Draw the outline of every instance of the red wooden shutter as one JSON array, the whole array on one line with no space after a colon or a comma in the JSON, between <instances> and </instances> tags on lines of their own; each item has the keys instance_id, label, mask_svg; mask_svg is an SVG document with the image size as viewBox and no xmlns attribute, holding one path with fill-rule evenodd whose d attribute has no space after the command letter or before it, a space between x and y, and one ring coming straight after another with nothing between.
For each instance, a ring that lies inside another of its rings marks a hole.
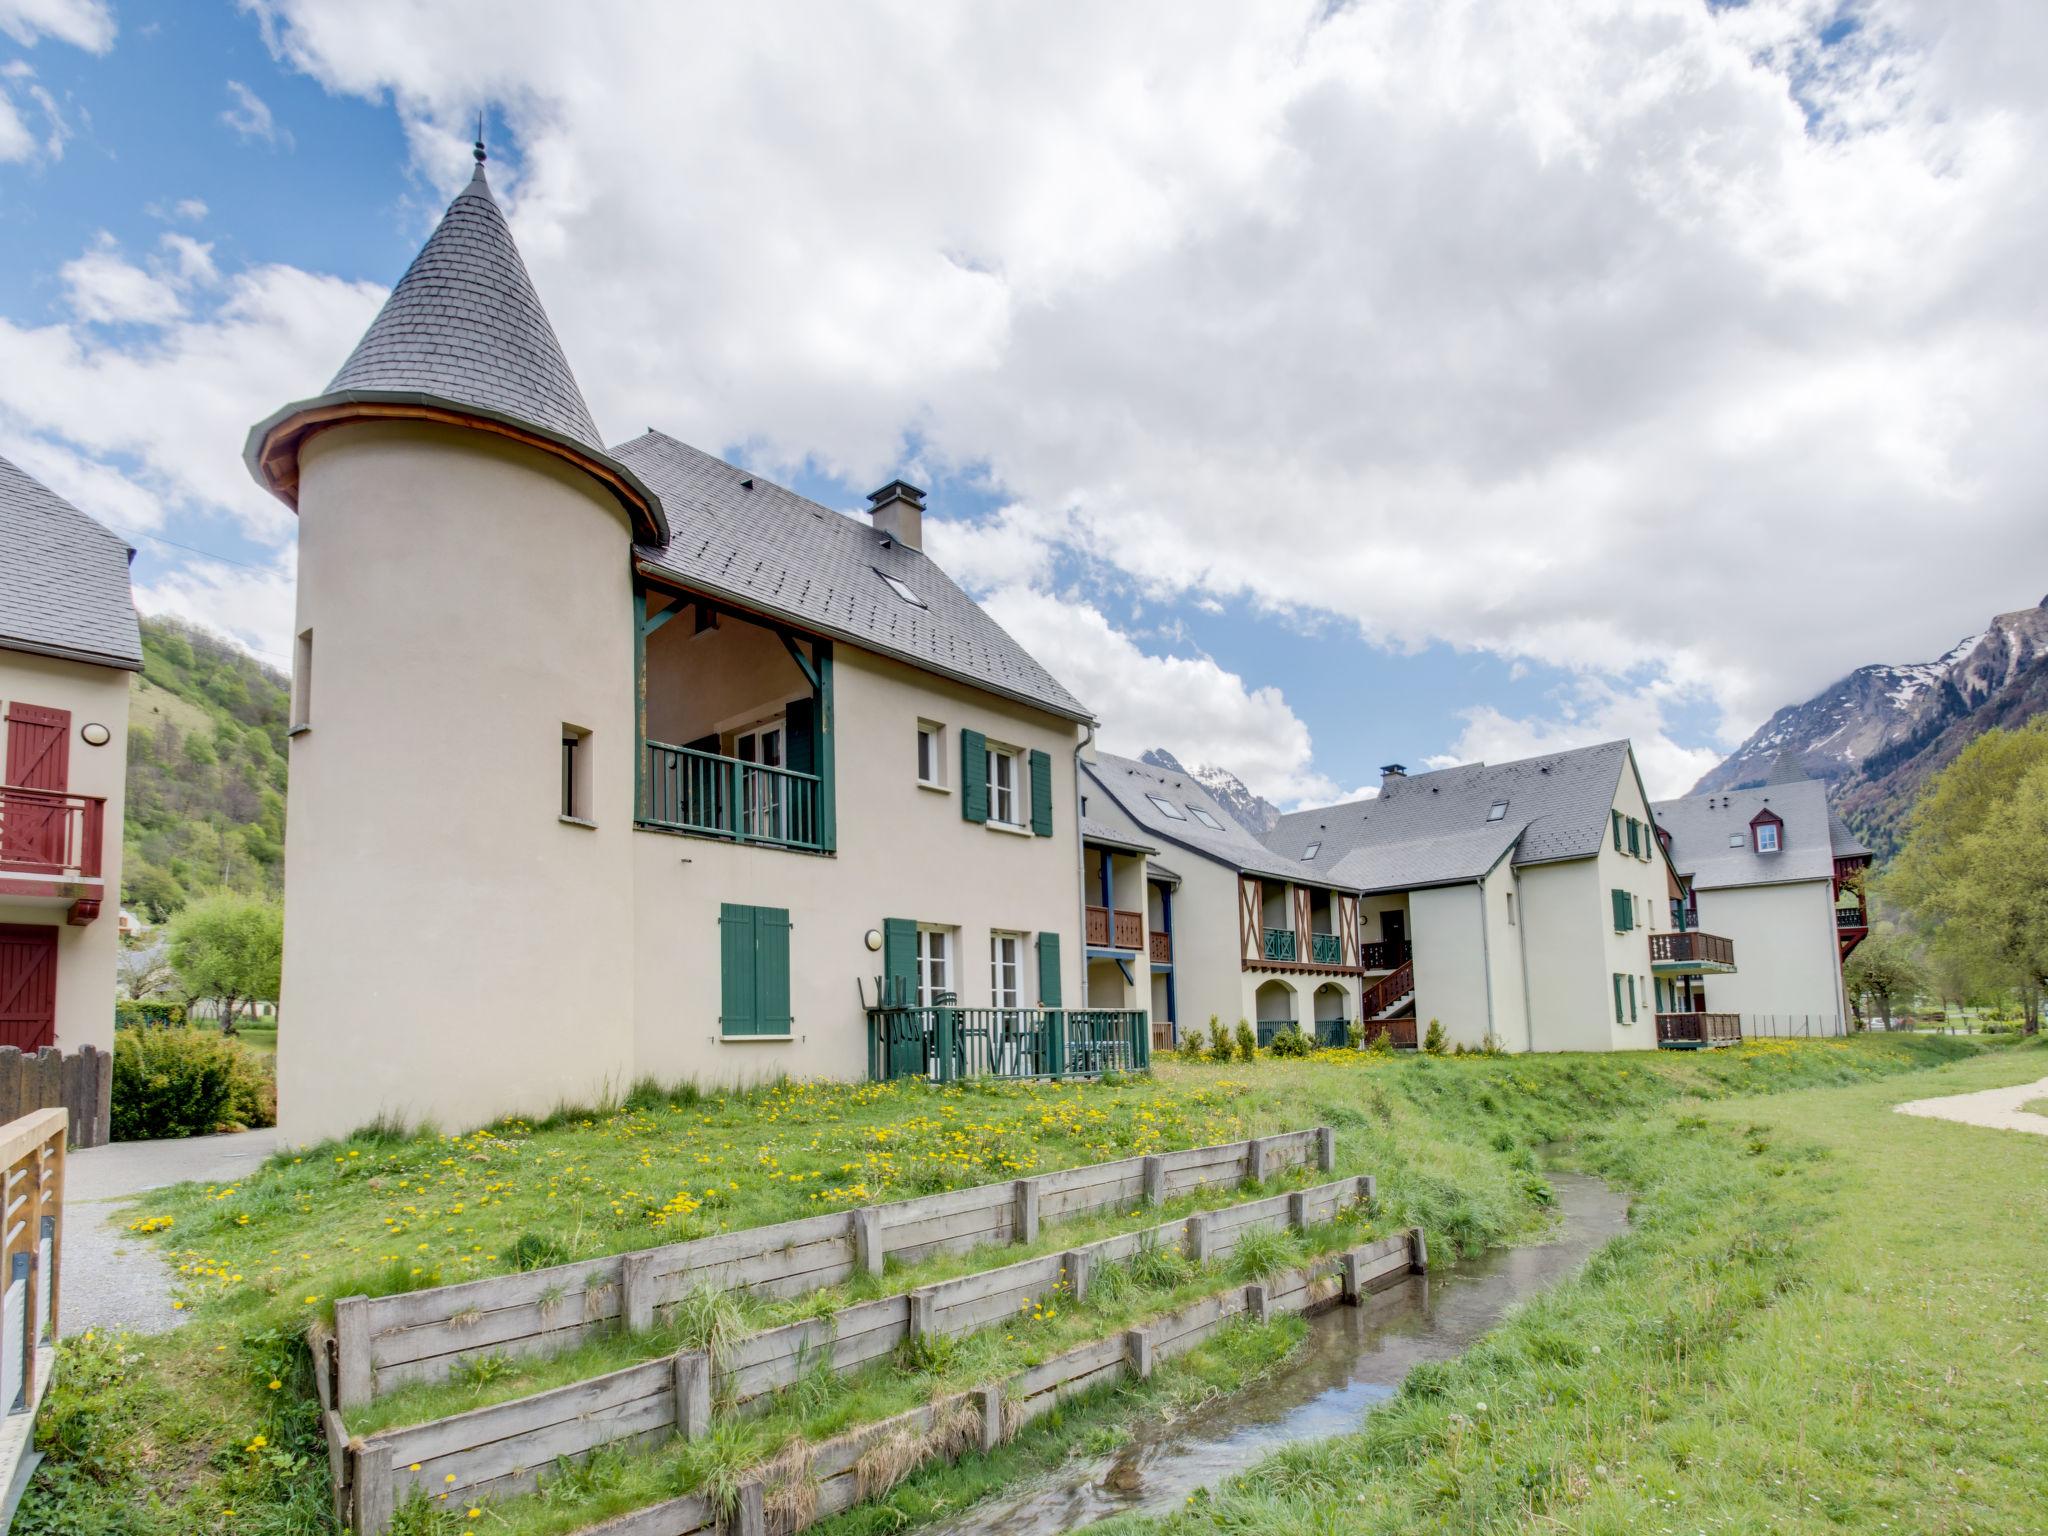
<instances>
[{"instance_id":1,"label":"red wooden shutter","mask_svg":"<svg viewBox=\"0 0 2048 1536\"><path fill-rule=\"evenodd\" d=\"M71 716L68 711L15 702L9 706L7 722L6 782L11 785L62 792L68 789L68 752Z\"/></svg>"},{"instance_id":2,"label":"red wooden shutter","mask_svg":"<svg viewBox=\"0 0 2048 1536\"><path fill-rule=\"evenodd\" d=\"M0 1045L13 1045L26 1052L54 1043L57 959L57 929L53 926L0 925Z\"/></svg>"}]
</instances>

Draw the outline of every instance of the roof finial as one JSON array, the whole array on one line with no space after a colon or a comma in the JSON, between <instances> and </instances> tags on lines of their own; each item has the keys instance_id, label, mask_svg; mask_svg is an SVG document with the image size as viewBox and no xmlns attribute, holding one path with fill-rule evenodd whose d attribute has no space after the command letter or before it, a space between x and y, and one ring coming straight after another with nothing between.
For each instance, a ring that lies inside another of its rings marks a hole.
<instances>
[{"instance_id":1,"label":"roof finial","mask_svg":"<svg viewBox=\"0 0 2048 1536\"><path fill-rule=\"evenodd\" d=\"M479 110L478 117L477 134L473 150L474 159L478 167L482 167L487 158L484 140L484 116L483 111Z\"/></svg>"}]
</instances>

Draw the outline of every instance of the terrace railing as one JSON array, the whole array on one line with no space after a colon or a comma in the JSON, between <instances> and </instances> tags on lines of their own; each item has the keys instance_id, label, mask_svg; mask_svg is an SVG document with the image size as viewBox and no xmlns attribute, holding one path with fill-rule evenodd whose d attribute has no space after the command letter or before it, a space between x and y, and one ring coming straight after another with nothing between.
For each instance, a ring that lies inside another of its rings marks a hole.
<instances>
[{"instance_id":1,"label":"terrace railing","mask_svg":"<svg viewBox=\"0 0 2048 1536\"><path fill-rule=\"evenodd\" d=\"M1347 1018L1317 1018L1315 1025L1315 1040L1318 1045L1333 1048L1348 1045L1350 1022Z\"/></svg>"},{"instance_id":2,"label":"terrace railing","mask_svg":"<svg viewBox=\"0 0 2048 1536\"><path fill-rule=\"evenodd\" d=\"M1151 1032L1146 1010L931 1007L883 1007L868 1008L870 1079L876 1081L916 1077L945 1082L980 1076L1012 1078L1095 1077L1108 1072L1148 1070L1150 1066Z\"/></svg>"},{"instance_id":3,"label":"terrace railing","mask_svg":"<svg viewBox=\"0 0 2048 1536\"><path fill-rule=\"evenodd\" d=\"M1313 964L1335 966L1342 964L1342 941L1339 935L1332 933L1312 933L1311 938L1311 957Z\"/></svg>"},{"instance_id":4,"label":"terrace railing","mask_svg":"<svg viewBox=\"0 0 2048 1536\"><path fill-rule=\"evenodd\" d=\"M1155 964L1172 964L1172 935L1167 932L1155 930L1149 934L1149 949L1150 961Z\"/></svg>"},{"instance_id":5,"label":"terrace railing","mask_svg":"<svg viewBox=\"0 0 2048 1536\"><path fill-rule=\"evenodd\" d=\"M1653 964L1669 968L1688 964L1735 969L1735 957L1732 942L1727 938L1694 930L1651 934L1649 938L1650 956Z\"/></svg>"},{"instance_id":6,"label":"terrace railing","mask_svg":"<svg viewBox=\"0 0 2048 1536\"><path fill-rule=\"evenodd\" d=\"M95 879L101 876L105 797L12 786L0 787L0 875L35 875L74 879Z\"/></svg>"},{"instance_id":7,"label":"terrace railing","mask_svg":"<svg viewBox=\"0 0 2048 1536\"><path fill-rule=\"evenodd\" d=\"M1657 1044L1677 1048L1706 1047L1739 1043L1742 1035L1740 1015L1731 1013L1694 1012L1656 1015Z\"/></svg>"},{"instance_id":8,"label":"terrace railing","mask_svg":"<svg viewBox=\"0 0 2048 1536\"><path fill-rule=\"evenodd\" d=\"M1407 941L1380 941L1363 945L1364 968L1370 970L1390 970L1409 960L1412 955L1412 945Z\"/></svg>"},{"instance_id":9,"label":"terrace railing","mask_svg":"<svg viewBox=\"0 0 2048 1536\"><path fill-rule=\"evenodd\" d=\"M1866 909L1859 907L1837 907L1835 913L1838 929L1844 930L1855 929L1866 929L1868 925L1868 915Z\"/></svg>"},{"instance_id":10,"label":"terrace railing","mask_svg":"<svg viewBox=\"0 0 2048 1536\"><path fill-rule=\"evenodd\" d=\"M1289 928L1264 928L1263 933L1263 954L1266 961L1293 962L1298 958L1297 932Z\"/></svg>"},{"instance_id":11,"label":"terrace railing","mask_svg":"<svg viewBox=\"0 0 2048 1536\"><path fill-rule=\"evenodd\" d=\"M816 851L823 848L820 812L821 780L817 775L762 765L695 749L647 740L645 744L645 800L639 820L644 825L753 843Z\"/></svg>"}]
</instances>

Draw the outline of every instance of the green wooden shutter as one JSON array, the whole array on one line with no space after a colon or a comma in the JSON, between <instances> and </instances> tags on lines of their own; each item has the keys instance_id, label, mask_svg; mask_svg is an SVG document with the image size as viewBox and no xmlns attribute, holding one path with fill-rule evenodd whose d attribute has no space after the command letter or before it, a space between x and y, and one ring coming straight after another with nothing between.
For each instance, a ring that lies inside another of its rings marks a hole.
<instances>
[{"instance_id":1,"label":"green wooden shutter","mask_svg":"<svg viewBox=\"0 0 2048 1536\"><path fill-rule=\"evenodd\" d=\"M814 774L818 772L816 717L815 701L811 698L797 698L786 705L785 766L795 772Z\"/></svg>"},{"instance_id":2,"label":"green wooden shutter","mask_svg":"<svg viewBox=\"0 0 2048 1536\"><path fill-rule=\"evenodd\" d=\"M759 1033L755 956L756 910L748 906L726 903L721 905L721 975L722 983L721 1032L726 1035L751 1035Z\"/></svg>"},{"instance_id":3,"label":"green wooden shutter","mask_svg":"<svg viewBox=\"0 0 2048 1536\"><path fill-rule=\"evenodd\" d=\"M756 1034L786 1036L792 1033L790 958L790 921L787 909L755 908L755 970Z\"/></svg>"},{"instance_id":4,"label":"green wooden shutter","mask_svg":"<svg viewBox=\"0 0 2048 1536\"><path fill-rule=\"evenodd\" d=\"M1039 1002L1041 1007L1053 1008L1062 1007L1060 935L1056 932L1042 932L1037 935L1037 947L1039 978Z\"/></svg>"},{"instance_id":5,"label":"green wooden shutter","mask_svg":"<svg viewBox=\"0 0 2048 1536\"><path fill-rule=\"evenodd\" d=\"M1628 1014L1630 1023L1636 1022L1638 1016L1637 1011L1637 996L1636 977L1632 974L1627 977L1628 1002L1629 1006Z\"/></svg>"},{"instance_id":6,"label":"green wooden shutter","mask_svg":"<svg viewBox=\"0 0 2048 1536\"><path fill-rule=\"evenodd\" d=\"M889 918L884 921L883 957L885 994L883 1001L886 1006L911 1006L915 1002L917 990L917 931L914 919Z\"/></svg>"},{"instance_id":7,"label":"green wooden shutter","mask_svg":"<svg viewBox=\"0 0 2048 1536\"><path fill-rule=\"evenodd\" d=\"M1035 836L1048 837L1053 836L1052 765L1050 754L1033 748L1029 754L1031 809L1031 826Z\"/></svg>"},{"instance_id":8,"label":"green wooden shutter","mask_svg":"<svg viewBox=\"0 0 2048 1536\"><path fill-rule=\"evenodd\" d=\"M1639 837L1638 824L1634 817L1629 817L1626 822L1626 837L1627 851L1632 855L1639 855Z\"/></svg>"},{"instance_id":9,"label":"green wooden shutter","mask_svg":"<svg viewBox=\"0 0 2048 1536\"><path fill-rule=\"evenodd\" d=\"M1633 925L1630 894L1626 891L1618 888L1611 891L1614 930L1618 932L1632 931Z\"/></svg>"},{"instance_id":10,"label":"green wooden shutter","mask_svg":"<svg viewBox=\"0 0 2048 1536\"><path fill-rule=\"evenodd\" d=\"M988 819L989 801L987 778L986 737L982 732L963 728L960 733L962 758L961 769L961 806L963 818L971 822L986 823Z\"/></svg>"},{"instance_id":11,"label":"green wooden shutter","mask_svg":"<svg viewBox=\"0 0 2048 1536\"><path fill-rule=\"evenodd\" d=\"M1622 851L1623 845L1622 814L1617 810L1611 810L1613 841L1616 852Z\"/></svg>"},{"instance_id":12,"label":"green wooden shutter","mask_svg":"<svg viewBox=\"0 0 2048 1536\"><path fill-rule=\"evenodd\" d=\"M1614 973L1612 977L1614 999L1615 1021L1618 1025L1623 1022L1623 978L1621 973Z\"/></svg>"}]
</instances>

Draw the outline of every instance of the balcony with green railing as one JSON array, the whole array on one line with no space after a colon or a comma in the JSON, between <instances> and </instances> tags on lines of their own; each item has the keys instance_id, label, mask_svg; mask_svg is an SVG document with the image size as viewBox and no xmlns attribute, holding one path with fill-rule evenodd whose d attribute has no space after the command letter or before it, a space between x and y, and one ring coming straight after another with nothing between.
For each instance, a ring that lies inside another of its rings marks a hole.
<instances>
[{"instance_id":1,"label":"balcony with green railing","mask_svg":"<svg viewBox=\"0 0 2048 1536\"><path fill-rule=\"evenodd\" d=\"M1338 934L1317 932L1311 935L1311 959L1316 965L1335 966L1342 964L1342 940Z\"/></svg>"},{"instance_id":2,"label":"balcony with green railing","mask_svg":"<svg viewBox=\"0 0 2048 1536\"><path fill-rule=\"evenodd\" d=\"M1146 1010L1031 1008L977 1008L943 1005L930 1007L886 1006L867 1009L870 1077L875 1082L914 1077L945 1083L975 1077L1024 1078L1091 1078L1114 1072L1148 1070L1152 1038Z\"/></svg>"},{"instance_id":3,"label":"balcony with green railing","mask_svg":"<svg viewBox=\"0 0 2048 1536\"><path fill-rule=\"evenodd\" d=\"M818 775L755 763L702 750L652 741L644 742L642 826L727 838L735 841L814 851L824 849L820 811L821 781Z\"/></svg>"},{"instance_id":4,"label":"balcony with green railing","mask_svg":"<svg viewBox=\"0 0 2048 1536\"><path fill-rule=\"evenodd\" d=\"M1294 963L1298 957L1298 945L1297 934L1293 929L1268 927L1263 930L1263 956L1267 961Z\"/></svg>"}]
</instances>

